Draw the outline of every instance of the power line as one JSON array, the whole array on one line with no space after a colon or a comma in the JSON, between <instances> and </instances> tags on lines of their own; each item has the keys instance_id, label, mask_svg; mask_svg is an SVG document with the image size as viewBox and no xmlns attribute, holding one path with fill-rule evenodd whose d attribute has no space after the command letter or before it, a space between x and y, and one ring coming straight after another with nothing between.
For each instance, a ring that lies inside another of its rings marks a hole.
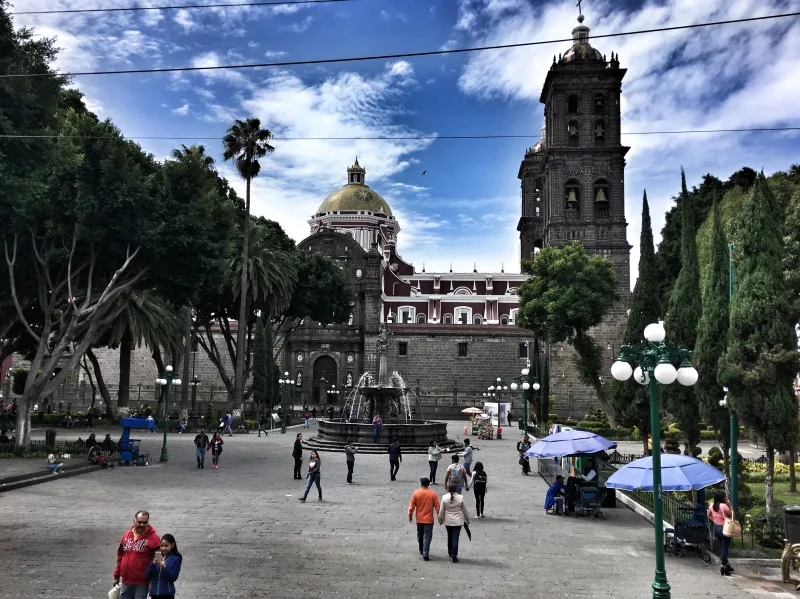
<instances>
[{"instance_id":1,"label":"power line","mask_svg":"<svg viewBox=\"0 0 800 599\"><path fill-rule=\"evenodd\" d=\"M572 42L572 37L559 39L486 46L443 50L437 50L369 56L264 63L187 67L91 71L64 73L60 75L72 77L83 76L183 72L280 67L343 63L456 54L484 51L507 49ZM602 39L644 34L701 28L715 26L763 21L800 16L800 12L789 13L720 21L656 28L591 36L591 39ZM52 76L51 73L0 74L0 79Z\"/></svg>"},{"instance_id":2,"label":"power line","mask_svg":"<svg viewBox=\"0 0 800 599\"><path fill-rule=\"evenodd\" d=\"M277 141L347 141L364 140L387 141L448 140L482 140L505 139L539 139L538 135L502 134L489 134L485 135L433 135L411 136L368 136L336 137L284 137L276 136L271 139ZM631 135L635 136L728 133L753 132L773 132L800 131L800 126L788 127L763 127L719 129L699 129L621 132L621 135ZM42 139L65 138L88 139L116 139L116 136L45 135L7 134L0 134L0 139ZM221 136L212 137L194 136L133 136L121 135L125 139L133 140L204 141L221 141Z\"/></svg>"},{"instance_id":3,"label":"power line","mask_svg":"<svg viewBox=\"0 0 800 599\"><path fill-rule=\"evenodd\" d=\"M295 0L293 1L274 1L231 3L160 6L148 7L148 6L105 8L76 9L48 10L9 12L10 15L64 14L87 13L114 12L151 11L173 10L186 9L184 10L224 7L234 7L286 6L351 2L356 0Z\"/></svg>"}]
</instances>

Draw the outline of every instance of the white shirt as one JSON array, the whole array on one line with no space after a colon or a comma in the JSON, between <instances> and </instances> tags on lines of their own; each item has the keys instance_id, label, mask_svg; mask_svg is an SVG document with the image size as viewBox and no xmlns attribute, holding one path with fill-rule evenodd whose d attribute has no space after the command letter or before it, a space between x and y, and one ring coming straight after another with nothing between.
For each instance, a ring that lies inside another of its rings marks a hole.
<instances>
[{"instance_id":1,"label":"white shirt","mask_svg":"<svg viewBox=\"0 0 800 599\"><path fill-rule=\"evenodd\" d=\"M587 475L581 475L581 477L584 481L589 482L593 480L596 476L596 471L592 468Z\"/></svg>"}]
</instances>

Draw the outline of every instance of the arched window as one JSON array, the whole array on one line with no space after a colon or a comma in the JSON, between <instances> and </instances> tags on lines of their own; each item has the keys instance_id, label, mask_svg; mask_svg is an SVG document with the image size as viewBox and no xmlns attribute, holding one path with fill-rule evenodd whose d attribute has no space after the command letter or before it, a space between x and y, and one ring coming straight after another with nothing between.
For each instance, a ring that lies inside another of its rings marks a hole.
<instances>
[{"instance_id":1,"label":"arched window","mask_svg":"<svg viewBox=\"0 0 800 599\"><path fill-rule=\"evenodd\" d=\"M446 324L452 324L453 322L453 318L452 314L448 314L450 313L444 315L443 319L443 323Z\"/></svg>"},{"instance_id":2,"label":"arched window","mask_svg":"<svg viewBox=\"0 0 800 599\"><path fill-rule=\"evenodd\" d=\"M579 144L579 125L578 121L573 119L569 121L567 129L568 145L571 147L577 147Z\"/></svg>"},{"instance_id":3,"label":"arched window","mask_svg":"<svg viewBox=\"0 0 800 599\"><path fill-rule=\"evenodd\" d=\"M594 115L601 115L605 114L605 97L603 93L596 93L594 99Z\"/></svg>"},{"instance_id":4,"label":"arched window","mask_svg":"<svg viewBox=\"0 0 800 599\"><path fill-rule=\"evenodd\" d=\"M508 316L504 315L500 317L500 324L503 325L508 325L509 323L509 321Z\"/></svg>"},{"instance_id":5,"label":"arched window","mask_svg":"<svg viewBox=\"0 0 800 599\"><path fill-rule=\"evenodd\" d=\"M565 185L565 210L568 212L580 212L580 182L576 179L569 179Z\"/></svg>"},{"instance_id":6,"label":"arched window","mask_svg":"<svg viewBox=\"0 0 800 599\"><path fill-rule=\"evenodd\" d=\"M416 311L414 307L407 306L403 306L398 309L399 317L399 322L405 324L413 323L415 319L415 313Z\"/></svg>"},{"instance_id":7,"label":"arched window","mask_svg":"<svg viewBox=\"0 0 800 599\"><path fill-rule=\"evenodd\" d=\"M468 307L462 307L456 307L454 310L455 323L465 325L471 323L472 313L472 309Z\"/></svg>"},{"instance_id":8,"label":"arched window","mask_svg":"<svg viewBox=\"0 0 800 599\"><path fill-rule=\"evenodd\" d=\"M515 322L517 317L518 309L512 309L510 312L510 322L513 323Z\"/></svg>"},{"instance_id":9,"label":"arched window","mask_svg":"<svg viewBox=\"0 0 800 599\"><path fill-rule=\"evenodd\" d=\"M473 324L477 325L481 325L483 321L481 315L476 314L473 318Z\"/></svg>"},{"instance_id":10,"label":"arched window","mask_svg":"<svg viewBox=\"0 0 800 599\"><path fill-rule=\"evenodd\" d=\"M594 131L594 146L605 146L605 136L606 132L604 120L599 119L595 122Z\"/></svg>"},{"instance_id":11,"label":"arched window","mask_svg":"<svg viewBox=\"0 0 800 599\"><path fill-rule=\"evenodd\" d=\"M418 314L417 317L417 323L426 323L426 315L424 314Z\"/></svg>"},{"instance_id":12,"label":"arched window","mask_svg":"<svg viewBox=\"0 0 800 599\"><path fill-rule=\"evenodd\" d=\"M569 94L567 102L567 112L570 114L577 114L579 109L579 96L576 94Z\"/></svg>"}]
</instances>

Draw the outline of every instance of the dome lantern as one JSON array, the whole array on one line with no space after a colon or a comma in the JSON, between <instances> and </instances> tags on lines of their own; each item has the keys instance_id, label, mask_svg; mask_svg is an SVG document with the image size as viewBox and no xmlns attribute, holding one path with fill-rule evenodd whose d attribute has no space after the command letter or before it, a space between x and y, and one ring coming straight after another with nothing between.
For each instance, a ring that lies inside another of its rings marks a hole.
<instances>
[{"instance_id":1,"label":"dome lantern","mask_svg":"<svg viewBox=\"0 0 800 599\"><path fill-rule=\"evenodd\" d=\"M347 184L327 197L318 208L317 214L321 214L336 211L364 211L376 214L382 214L392 218L392 212L386 200L379 194L367 186L365 182L366 169L360 166L357 157L354 164L347 168Z\"/></svg>"}]
</instances>

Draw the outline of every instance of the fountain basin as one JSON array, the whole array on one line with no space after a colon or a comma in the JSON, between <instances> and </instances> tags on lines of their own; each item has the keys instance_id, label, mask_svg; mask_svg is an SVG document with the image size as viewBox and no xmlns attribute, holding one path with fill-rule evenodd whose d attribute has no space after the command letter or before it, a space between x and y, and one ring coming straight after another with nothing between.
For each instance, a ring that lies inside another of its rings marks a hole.
<instances>
[{"instance_id":1,"label":"fountain basin","mask_svg":"<svg viewBox=\"0 0 800 599\"><path fill-rule=\"evenodd\" d=\"M345 419L323 419L318 422L318 432L315 438L318 442L337 444L352 441L360 445L388 446L392 438L396 438L403 448L427 448L431 440L443 445L452 443L447 436L447 423L443 422L420 420L411 420L398 423L384 423L378 443L373 443L373 429L372 424L364 421L356 422L350 422Z\"/></svg>"}]
</instances>

